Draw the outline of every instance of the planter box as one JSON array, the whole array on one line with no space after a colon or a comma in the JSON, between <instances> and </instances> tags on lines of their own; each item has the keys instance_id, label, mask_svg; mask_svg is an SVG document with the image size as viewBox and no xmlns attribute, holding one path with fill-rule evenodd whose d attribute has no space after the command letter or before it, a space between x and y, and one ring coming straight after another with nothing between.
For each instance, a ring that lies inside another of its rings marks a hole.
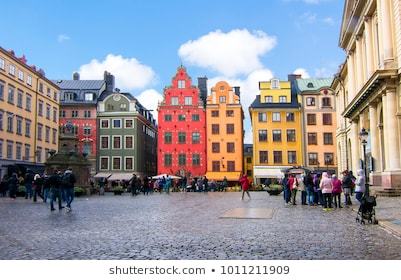
<instances>
[{"instance_id":1,"label":"planter box","mask_svg":"<svg viewBox=\"0 0 401 280\"><path fill-rule=\"evenodd\" d=\"M268 190L266 191L270 194L268 195L278 195L283 191L281 190Z\"/></svg>"}]
</instances>

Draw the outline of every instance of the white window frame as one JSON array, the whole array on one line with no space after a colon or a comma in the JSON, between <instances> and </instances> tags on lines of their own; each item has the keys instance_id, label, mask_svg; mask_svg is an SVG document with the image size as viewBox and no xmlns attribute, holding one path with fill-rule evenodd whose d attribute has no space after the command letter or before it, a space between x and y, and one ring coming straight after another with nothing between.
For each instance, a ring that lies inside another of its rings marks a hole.
<instances>
[{"instance_id":1,"label":"white window frame","mask_svg":"<svg viewBox=\"0 0 401 280\"><path fill-rule=\"evenodd\" d=\"M24 72L20 70L18 70L18 79L22 81L24 81Z\"/></svg>"},{"instance_id":2,"label":"white window frame","mask_svg":"<svg viewBox=\"0 0 401 280\"><path fill-rule=\"evenodd\" d=\"M271 89L280 89L280 80L278 79L271 79Z\"/></svg>"},{"instance_id":3,"label":"white window frame","mask_svg":"<svg viewBox=\"0 0 401 280\"><path fill-rule=\"evenodd\" d=\"M120 156L112 156L111 159L112 157L111 166L111 170L122 170L122 157ZM114 160L115 158L119 158L120 160L120 167L119 169L115 169L114 166Z\"/></svg>"},{"instance_id":4,"label":"white window frame","mask_svg":"<svg viewBox=\"0 0 401 280\"><path fill-rule=\"evenodd\" d=\"M287 103L287 96L279 96L279 103Z\"/></svg>"},{"instance_id":5,"label":"white window frame","mask_svg":"<svg viewBox=\"0 0 401 280\"><path fill-rule=\"evenodd\" d=\"M32 86L32 76L28 75L27 76L27 84L31 86Z\"/></svg>"},{"instance_id":6,"label":"white window frame","mask_svg":"<svg viewBox=\"0 0 401 280\"><path fill-rule=\"evenodd\" d=\"M171 98L171 105L175 106L179 105L179 98L174 96L172 97ZM178 101L176 103L175 105L175 102L172 101L174 100Z\"/></svg>"},{"instance_id":7,"label":"white window frame","mask_svg":"<svg viewBox=\"0 0 401 280\"><path fill-rule=\"evenodd\" d=\"M123 138L122 135L112 135L112 141L111 145L112 143L113 147L110 148L113 150L121 150L123 148L122 141ZM114 148L114 137L115 139L116 137L120 137L120 148Z\"/></svg>"},{"instance_id":8,"label":"white window frame","mask_svg":"<svg viewBox=\"0 0 401 280\"><path fill-rule=\"evenodd\" d=\"M124 170L133 170L135 169L135 165L134 158L133 156L128 156L124 157ZM132 169L129 169L127 168L126 159L132 159Z\"/></svg>"},{"instance_id":9,"label":"white window frame","mask_svg":"<svg viewBox=\"0 0 401 280\"><path fill-rule=\"evenodd\" d=\"M115 129L113 128L118 129L124 128L123 127L122 119L119 119L115 118L117 119L112 119L112 128ZM116 127L114 126L114 122L115 120L119 120L120 122L120 127Z\"/></svg>"},{"instance_id":10,"label":"white window frame","mask_svg":"<svg viewBox=\"0 0 401 280\"><path fill-rule=\"evenodd\" d=\"M134 127L134 119L130 119L132 118L128 119L124 119L124 128L133 129ZM129 120L133 121L132 122L132 127L127 127L126 122Z\"/></svg>"},{"instance_id":11,"label":"white window frame","mask_svg":"<svg viewBox=\"0 0 401 280\"><path fill-rule=\"evenodd\" d=\"M110 120L108 119L100 119L100 129L109 129L110 127ZM102 123L103 121L107 121L107 127L102 127Z\"/></svg>"},{"instance_id":12,"label":"white window frame","mask_svg":"<svg viewBox=\"0 0 401 280\"><path fill-rule=\"evenodd\" d=\"M132 135L124 135L124 149L128 149L130 150L134 149L134 136ZM127 141L125 140L129 137L133 138L132 139L132 148L128 148L126 145Z\"/></svg>"},{"instance_id":13,"label":"white window frame","mask_svg":"<svg viewBox=\"0 0 401 280\"><path fill-rule=\"evenodd\" d=\"M279 112L272 112L272 122L281 122L281 113ZM275 117L275 116L279 115L277 116L279 116L277 120Z\"/></svg>"},{"instance_id":14,"label":"white window frame","mask_svg":"<svg viewBox=\"0 0 401 280\"><path fill-rule=\"evenodd\" d=\"M85 93L84 96L84 100L87 101L93 101L94 99L94 94L92 93ZM86 98L89 97L90 96L90 98Z\"/></svg>"},{"instance_id":15,"label":"white window frame","mask_svg":"<svg viewBox=\"0 0 401 280\"><path fill-rule=\"evenodd\" d=\"M187 105L192 105L193 101L192 103L192 96L185 96L184 99L184 104Z\"/></svg>"},{"instance_id":16,"label":"white window frame","mask_svg":"<svg viewBox=\"0 0 401 280\"><path fill-rule=\"evenodd\" d=\"M9 74L12 74L10 75L15 76L15 71L16 69L14 65L10 64L9 67Z\"/></svg>"},{"instance_id":17,"label":"white window frame","mask_svg":"<svg viewBox=\"0 0 401 280\"><path fill-rule=\"evenodd\" d=\"M5 67L5 61L1 56L0 59L0 69L3 69L4 71Z\"/></svg>"},{"instance_id":18,"label":"white window frame","mask_svg":"<svg viewBox=\"0 0 401 280\"><path fill-rule=\"evenodd\" d=\"M110 170L110 157L105 156L101 156L99 159L99 170ZM102 159L107 159L107 168L105 169L102 168Z\"/></svg>"},{"instance_id":19,"label":"white window frame","mask_svg":"<svg viewBox=\"0 0 401 280\"><path fill-rule=\"evenodd\" d=\"M100 136L100 144L99 146L100 150L109 150L110 148L110 136ZM108 144L108 148L102 148L102 138L104 138L107 137L108 141L107 139Z\"/></svg>"},{"instance_id":20,"label":"white window frame","mask_svg":"<svg viewBox=\"0 0 401 280\"><path fill-rule=\"evenodd\" d=\"M184 89L185 87L186 81L184 80L178 80L178 85L177 85L179 89Z\"/></svg>"},{"instance_id":21,"label":"white window frame","mask_svg":"<svg viewBox=\"0 0 401 280\"><path fill-rule=\"evenodd\" d=\"M265 103L273 103L273 96L268 95L270 96L265 96L265 101L264 99Z\"/></svg>"}]
</instances>

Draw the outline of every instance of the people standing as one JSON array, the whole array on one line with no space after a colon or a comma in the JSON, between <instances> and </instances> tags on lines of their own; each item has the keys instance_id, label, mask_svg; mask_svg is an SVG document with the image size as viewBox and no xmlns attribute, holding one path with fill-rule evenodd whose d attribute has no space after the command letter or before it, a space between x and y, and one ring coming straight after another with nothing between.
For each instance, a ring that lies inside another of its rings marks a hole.
<instances>
[{"instance_id":1,"label":"people standing","mask_svg":"<svg viewBox=\"0 0 401 280\"><path fill-rule=\"evenodd\" d=\"M132 196L136 196L137 195L137 191L138 185L137 178L136 174L134 174L132 179L131 182L131 194Z\"/></svg>"},{"instance_id":2,"label":"people standing","mask_svg":"<svg viewBox=\"0 0 401 280\"><path fill-rule=\"evenodd\" d=\"M249 192L249 181L247 177L246 173L243 173L242 177L239 180L240 185L241 183L242 192L242 196L241 200L245 199L244 198L244 196L245 192L246 192L250 200L251 198Z\"/></svg>"},{"instance_id":3,"label":"people standing","mask_svg":"<svg viewBox=\"0 0 401 280\"><path fill-rule=\"evenodd\" d=\"M357 172L357 177L355 183L355 196L358 201L361 202L366 188L365 187L365 182L364 170L360 169Z\"/></svg>"},{"instance_id":4,"label":"people standing","mask_svg":"<svg viewBox=\"0 0 401 280\"><path fill-rule=\"evenodd\" d=\"M49 194L51 198L50 188L51 188L49 179L51 178L46 174L44 174L43 179L43 202L46 203L47 203L47 199L49 198Z\"/></svg>"},{"instance_id":5,"label":"people standing","mask_svg":"<svg viewBox=\"0 0 401 280\"><path fill-rule=\"evenodd\" d=\"M341 188L342 183L341 180L339 180L335 174L332 175L332 179L333 189L332 194L334 198L334 206L336 209L338 205L338 208L342 208L341 204L341 200L342 186Z\"/></svg>"},{"instance_id":6,"label":"people standing","mask_svg":"<svg viewBox=\"0 0 401 280\"><path fill-rule=\"evenodd\" d=\"M286 206L289 203L290 199L290 197L289 192L290 192L288 184L289 177L288 179L288 174L285 174L284 177L281 182L283 189L283 196ZM266 186L266 181L265 184Z\"/></svg>"},{"instance_id":7,"label":"people standing","mask_svg":"<svg viewBox=\"0 0 401 280\"><path fill-rule=\"evenodd\" d=\"M352 189L354 182L353 184L352 178L347 170L346 170L344 171L343 172L343 176L342 185L345 198L345 206L347 207L351 205L352 205L351 198Z\"/></svg>"},{"instance_id":8,"label":"people standing","mask_svg":"<svg viewBox=\"0 0 401 280\"><path fill-rule=\"evenodd\" d=\"M305 184L305 176L302 174L297 176L298 186L298 191L302 192L301 193L301 203L302 205L306 205L306 201L307 195Z\"/></svg>"},{"instance_id":9,"label":"people standing","mask_svg":"<svg viewBox=\"0 0 401 280\"><path fill-rule=\"evenodd\" d=\"M307 194L307 202L309 206L313 206L314 204L314 187L313 178L310 172L308 172L305 178L305 186Z\"/></svg>"},{"instance_id":10,"label":"people standing","mask_svg":"<svg viewBox=\"0 0 401 280\"><path fill-rule=\"evenodd\" d=\"M144 176L143 183L143 194L145 195L149 195L149 188L150 190L149 183L149 178L146 176Z\"/></svg>"},{"instance_id":11,"label":"people standing","mask_svg":"<svg viewBox=\"0 0 401 280\"><path fill-rule=\"evenodd\" d=\"M172 180L170 176L168 174L165 180L165 191L168 195L170 193L170 189L172 185Z\"/></svg>"},{"instance_id":12,"label":"people standing","mask_svg":"<svg viewBox=\"0 0 401 280\"><path fill-rule=\"evenodd\" d=\"M224 178L221 184L221 189L222 187L221 191L225 192L228 186L228 181L226 176L224 176Z\"/></svg>"},{"instance_id":13,"label":"people standing","mask_svg":"<svg viewBox=\"0 0 401 280\"><path fill-rule=\"evenodd\" d=\"M294 174L293 173L290 177L289 182L289 187L291 194L291 201L292 205L296 205L296 196L299 184L298 180Z\"/></svg>"},{"instance_id":14,"label":"people standing","mask_svg":"<svg viewBox=\"0 0 401 280\"><path fill-rule=\"evenodd\" d=\"M28 168L24 178L25 188L25 199L32 199L33 193L32 187L34 179L34 175L32 171L29 169Z\"/></svg>"},{"instance_id":15,"label":"people standing","mask_svg":"<svg viewBox=\"0 0 401 280\"><path fill-rule=\"evenodd\" d=\"M17 174L14 172L8 180L8 184L9 194L10 198L15 199L18 187L19 182L18 179Z\"/></svg>"},{"instance_id":16,"label":"people standing","mask_svg":"<svg viewBox=\"0 0 401 280\"><path fill-rule=\"evenodd\" d=\"M8 179L9 179L7 174L5 174L2 178L1 182L0 183L0 192L2 196L2 197L6 197L8 189Z\"/></svg>"},{"instance_id":17,"label":"people standing","mask_svg":"<svg viewBox=\"0 0 401 280\"><path fill-rule=\"evenodd\" d=\"M107 179L103 177L101 179L100 177L99 184L99 195L104 195L105 193L105 188L107 181Z\"/></svg>"},{"instance_id":18,"label":"people standing","mask_svg":"<svg viewBox=\"0 0 401 280\"><path fill-rule=\"evenodd\" d=\"M54 173L48 179L50 187L50 210L53 211L55 210L54 206L54 202L57 198L58 202L58 208L60 211L63 207L62 204L61 185L61 179L60 174L61 173L54 169Z\"/></svg>"},{"instance_id":19,"label":"people standing","mask_svg":"<svg viewBox=\"0 0 401 280\"><path fill-rule=\"evenodd\" d=\"M40 174L35 174L33 182L33 202L37 202L37 196L41 197L43 200L44 198L42 194L43 182L44 181Z\"/></svg>"},{"instance_id":20,"label":"people standing","mask_svg":"<svg viewBox=\"0 0 401 280\"><path fill-rule=\"evenodd\" d=\"M62 178L62 183L64 188L66 199L66 208L67 212L70 212L71 210L71 204L74 198L74 184L76 183L76 179L74 174L72 173L72 169L70 168L68 168L65 172Z\"/></svg>"},{"instance_id":21,"label":"people standing","mask_svg":"<svg viewBox=\"0 0 401 280\"><path fill-rule=\"evenodd\" d=\"M332 194L333 186L331 178L330 179L327 172L323 172L322 177L322 178L319 185L323 195L323 208L324 210L328 210L332 208Z\"/></svg>"}]
</instances>

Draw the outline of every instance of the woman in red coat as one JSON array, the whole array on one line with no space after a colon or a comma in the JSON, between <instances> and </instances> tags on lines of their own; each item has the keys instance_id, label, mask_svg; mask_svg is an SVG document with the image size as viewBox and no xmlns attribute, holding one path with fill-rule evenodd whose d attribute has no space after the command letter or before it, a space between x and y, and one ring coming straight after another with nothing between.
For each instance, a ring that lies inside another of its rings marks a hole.
<instances>
[{"instance_id":1,"label":"woman in red coat","mask_svg":"<svg viewBox=\"0 0 401 280\"><path fill-rule=\"evenodd\" d=\"M244 198L244 196L245 192L246 192L250 200L251 198L249 192L249 187L250 187L248 179L246 174L244 173L242 177L239 180L240 183L242 188L242 196L241 200L245 199Z\"/></svg>"}]
</instances>

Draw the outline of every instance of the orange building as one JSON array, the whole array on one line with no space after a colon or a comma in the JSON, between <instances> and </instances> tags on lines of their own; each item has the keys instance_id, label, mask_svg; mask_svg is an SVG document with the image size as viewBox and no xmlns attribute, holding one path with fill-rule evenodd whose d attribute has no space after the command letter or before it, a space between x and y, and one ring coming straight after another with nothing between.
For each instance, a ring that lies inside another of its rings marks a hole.
<instances>
[{"instance_id":1,"label":"orange building","mask_svg":"<svg viewBox=\"0 0 401 280\"><path fill-rule=\"evenodd\" d=\"M228 181L238 181L243 169L243 122L244 116L240 100L240 94L239 87L231 87L226 81L219 81L211 90L211 95L207 97L206 112L206 121L207 127L206 131L207 137L207 172L206 176L210 180L222 181L226 177Z\"/></svg>"}]
</instances>

